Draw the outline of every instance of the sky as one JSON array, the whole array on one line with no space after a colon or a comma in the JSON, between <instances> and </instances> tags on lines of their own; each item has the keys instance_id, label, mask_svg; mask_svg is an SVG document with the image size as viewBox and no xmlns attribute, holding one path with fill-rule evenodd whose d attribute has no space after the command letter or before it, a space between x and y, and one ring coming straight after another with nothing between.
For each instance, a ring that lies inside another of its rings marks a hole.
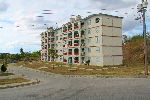
<instances>
[{"instance_id":1,"label":"sky","mask_svg":"<svg viewBox=\"0 0 150 100\"><path fill-rule=\"evenodd\" d=\"M22 48L23 48L25 52L29 52L36 51L41 49L41 41L40 36L41 32L46 31L47 26L48 27L59 27L63 24L69 21L69 18L73 15L80 15L84 18L91 14L103 13L106 14L123 17L123 34L126 35L131 36L142 33L142 20L135 20L135 18L141 16L141 14L137 12L137 5L141 3L141 0L0 0L0 53L8 52L11 53L19 53L21 47ZM150 5L149 3L147 10L146 17L147 31L150 32ZM51 13L49 14L42 14L44 13ZM45 10L50 10L48 11L43 11ZM150 0L147 1L150 3ZM92 13L87 13L87 12L91 12ZM39 17L39 16L43 16L44 17ZM102 10L105 9L107 10Z\"/></svg>"}]
</instances>

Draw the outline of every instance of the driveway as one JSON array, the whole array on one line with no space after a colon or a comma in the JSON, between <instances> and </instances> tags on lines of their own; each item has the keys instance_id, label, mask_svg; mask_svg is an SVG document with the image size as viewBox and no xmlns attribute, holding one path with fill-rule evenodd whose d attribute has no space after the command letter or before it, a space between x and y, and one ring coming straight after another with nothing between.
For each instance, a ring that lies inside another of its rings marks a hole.
<instances>
[{"instance_id":1,"label":"driveway","mask_svg":"<svg viewBox=\"0 0 150 100\"><path fill-rule=\"evenodd\" d=\"M150 100L150 79L148 78L106 78L86 77L71 77L67 76L67 77L61 75L49 74L42 72L37 72L34 70L22 67L10 67L9 70L10 71L20 75L24 75L32 79L37 79L41 81L40 84L22 87L4 89L0 90L0 100Z\"/></svg>"}]
</instances>

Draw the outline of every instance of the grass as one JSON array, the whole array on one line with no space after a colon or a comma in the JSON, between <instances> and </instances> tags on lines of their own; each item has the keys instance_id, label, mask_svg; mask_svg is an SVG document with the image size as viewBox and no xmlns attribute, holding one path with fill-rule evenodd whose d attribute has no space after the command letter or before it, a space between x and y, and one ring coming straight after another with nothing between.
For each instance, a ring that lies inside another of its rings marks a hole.
<instances>
[{"instance_id":1,"label":"grass","mask_svg":"<svg viewBox=\"0 0 150 100\"><path fill-rule=\"evenodd\" d=\"M0 85L4 85L8 84L17 83L28 82L29 80L22 78L14 78L12 79L0 79Z\"/></svg>"},{"instance_id":2,"label":"grass","mask_svg":"<svg viewBox=\"0 0 150 100\"><path fill-rule=\"evenodd\" d=\"M0 73L0 76L4 76L15 75L13 73Z\"/></svg>"},{"instance_id":3,"label":"grass","mask_svg":"<svg viewBox=\"0 0 150 100\"><path fill-rule=\"evenodd\" d=\"M136 65L120 66L115 66L111 67L105 66L107 67L93 66L88 66L84 65L76 66L78 65L73 65L70 67L66 67L67 65L61 63L51 62L43 62L39 61L39 62L34 61L32 62L25 62L27 63L21 62L17 63L17 65L25 65L23 66L27 67L40 70L53 73L65 75L102 75L106 76L104 75L113 76L142 76L145 74L141 72L145 71L144 70L144 66L140 64ZM70 69L76 69L74 70L68 70ZM85 70L87 69L93 69L91 70ZM77 68L74 68L75 67ZM150 67L149 68L150 70Z\"/></svg>"}]
</instances>

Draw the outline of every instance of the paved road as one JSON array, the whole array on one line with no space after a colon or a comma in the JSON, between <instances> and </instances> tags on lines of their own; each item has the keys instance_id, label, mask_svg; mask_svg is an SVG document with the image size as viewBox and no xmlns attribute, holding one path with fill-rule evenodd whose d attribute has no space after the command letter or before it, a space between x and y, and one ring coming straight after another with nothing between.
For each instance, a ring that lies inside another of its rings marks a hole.
<instances>
[{"instance_id":1,"label":"paved road","mask_svg":"<svg viewBox=\"0 0 150 100\"><path fill-rule=\"evenodd\" d=\"M20 68L13 67L9 69L10 71L20 75L23 74L27 76L32 79L37 79L37 78L42 81L39 83L41 84L22 87L5 89L0 90L0 100L150 100L150 79L142 78L137 78L133 79L127 78L106 78L78 77L66 77L59 75L52 75L46 74L42 72L36 72L32 70L21 68Z\"/></svg>"}]
</instances>

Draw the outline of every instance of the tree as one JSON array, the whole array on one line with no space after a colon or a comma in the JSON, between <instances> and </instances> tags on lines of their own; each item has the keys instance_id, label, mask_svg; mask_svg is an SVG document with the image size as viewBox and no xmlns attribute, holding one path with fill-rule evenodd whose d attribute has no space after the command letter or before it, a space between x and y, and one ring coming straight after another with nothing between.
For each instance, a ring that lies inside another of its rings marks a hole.
<instances>
[{"instance_id":1,"label":"tree","mask_svg":"<svg viewBox=\"0 0 150 100\"><path fill-rule=\"evenodd\" d=\"M32 52L31 54L31 58L34 60L39 60L40 59L40 55L41 55L40 51L35 51L37 52Z\"/></svg>"},{"instance_id":2,"label":"tree","mask_svg":"<svg viewBox=\"0 0 150 100\"><path fill-rule=\"evenodd\" d=\"M20 48L20 54L24 54L23 48Z\"/></svg>"},{"instance_id":3,"label":"tree","mask_svg":"<svg viewBox=\"0 0 150 100\"><path fill-rule=\"evenodd\" d=\"M48 49L48 56L52 58L53 60L59 57L59 56L56 51L55 49Z\"/></svg>"}]
</instances>

